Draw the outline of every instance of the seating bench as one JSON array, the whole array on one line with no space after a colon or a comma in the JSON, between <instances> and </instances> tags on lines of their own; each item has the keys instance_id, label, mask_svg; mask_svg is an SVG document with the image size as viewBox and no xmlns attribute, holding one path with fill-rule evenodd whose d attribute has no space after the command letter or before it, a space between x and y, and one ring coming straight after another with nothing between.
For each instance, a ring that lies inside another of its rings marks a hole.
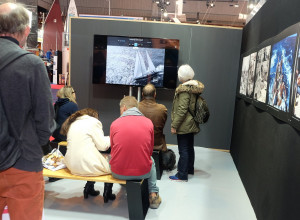
<instances>
[{"instance_id":1,"label":"seating bench","mask_svg":"<svg viewBox=\"0 0 300 220\"><path fill-rule=\"evenodd\" d=\"M157 150L153 150L152 156L155 162L156 170L157 181L158 180L160 180L163 172L162 159L162 152ZM67 147L67 141L61 141L63 142L59 142L58 145L61 146Z\"/></svg>"},{"instance_id":2,"label":"seating bench","mask_svg":"<svg viewBox=\"0 0 300 220\"><path fill-rule=\"evenodd\" d=\"M129 219L136 220L145 219L149 206L149 198L148 185L148 181L144 180L130 181L116 179L111 176L113 175L107 175L92 177L87 177L79 176L71 174L67 168L56 171L52 171L48 169L44 168L43 171L43 176L58 178L89 181L101 182L112 183L116 183L126 185Z\"/></svg>"}]
</instances>

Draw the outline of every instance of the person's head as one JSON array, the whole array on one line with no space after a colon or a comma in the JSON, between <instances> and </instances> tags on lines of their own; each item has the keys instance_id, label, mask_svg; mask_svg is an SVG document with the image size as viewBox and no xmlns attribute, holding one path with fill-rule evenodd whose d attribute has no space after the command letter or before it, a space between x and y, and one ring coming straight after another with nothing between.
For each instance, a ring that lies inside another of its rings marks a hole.
<instances>
[{"instance_id":1,"label":"person's head","mask_svg":"<svg viewBox=\"0 0 300 220\"><path fill-rule=\"evenodd\" d=\"M149 83L145 86L144 87L142 91L142 94L144 98L155 98L156 96L156 89L154 85L150 83Z\"/></svg>"},{"instance_id":2,"label":"person's head","mask_svg":"<svg viewBox=\"0 0 300 220\"><path fill-rule=\"evenodd\" d=\"M178 70L178 77L179 81L183 83L187 81L192 80L194 77L194 70L187 64L183 64L185 65L181 65Z\"/></svg>"},{"instance_id":3,"label":"person's head","mask_svg":"<svg viewBox=\"0 0 300 220\"><path fill-rule=\"evenodd\" d=\"M28 36L30 32L29 19L29 14L28 10L24 8L21 4L17 3L6 3L1 5L0 6L0 36L9 36L14 38L19 41L20 46L23 47L25 44Z\"/></svg>"},{"instance_id":4,"label":"person's head","mask_svg":"<svg viewBox=\"0 0 300 220\"><path fill-rule=\"evenodd\" d=\"M84 115L87 115L93 117L97 119L99 119L99 115L97 110L90 108L87 108L77 111L67 118L65 122L64 122L60 131L61 134L66 136L72 123L76 121L76 119Z\"/></svg>"},{"instance_id":5,"label":"person's head","mask_svg":"<svg viewBox=\"0 0 300 220\"><path fill-rule=\"evenodd\" d=\"M72 86L66 86L62 87L57 93L56 96L59 98L67 98L71 101L75 103L76 103L76 93Z\"/></svg>"},{"instance_id":6,"label":"person's head","mask_svg":"<svg viewBox=\"0 0 300 220\"><path fill-rule=\"evenodd\" d=\"M134 107L138 107L138 103L135 97L133 96L125 96L120 102L120 113L122 116L123 112L124 112L129 109Z\"/></svg>"}]
</instances>

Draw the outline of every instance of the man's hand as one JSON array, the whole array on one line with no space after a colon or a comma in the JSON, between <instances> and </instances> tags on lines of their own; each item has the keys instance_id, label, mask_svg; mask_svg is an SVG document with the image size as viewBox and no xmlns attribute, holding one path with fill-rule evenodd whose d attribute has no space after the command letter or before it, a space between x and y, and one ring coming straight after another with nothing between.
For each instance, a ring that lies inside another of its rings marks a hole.
<instances>
[{"instance_id":1,"label":"man's hand","mask_svg":"<svg viewBox=\"0 0 300 220\"><path fill-rule=\"evenodd\" d=\"M176 129L171 127L171 132L172 134L176 134Z\"/></svg>"}]
</instances>

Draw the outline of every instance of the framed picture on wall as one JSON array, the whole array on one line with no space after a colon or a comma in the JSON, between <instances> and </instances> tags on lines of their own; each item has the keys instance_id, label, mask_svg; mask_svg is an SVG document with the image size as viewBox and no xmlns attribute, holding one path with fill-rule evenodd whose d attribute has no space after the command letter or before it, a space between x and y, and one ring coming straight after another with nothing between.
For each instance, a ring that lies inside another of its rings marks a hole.
<instances>
[{"instance_id":1,"label":"framed picture on wall","mask_svg":"<svg viewBox=\"0 0 300 220\"><path fill-rule=\"evenodd\" d=\"M295 127L299 130L300 130L300 52L299 43L298 41L298 46L295 64L295 70L293 76L292 92L291 109L291 125Z\"/></svg>"},{"instance_id":2,"label":"framed picture on wall","mask_svg":"<svg viewBox=\"0 0 300 220\"><path fill-rule=\"evenodd\" d=\"M254 88L255 76L256 59L257 54L256 50L251 50L243 55L240 73L240 80L238 96L248 102L252 103L252 100Z\"/></svg>"},{"instance_id":3,"label":"framed picture on wall","mask_svg":"<svg viewBox=\"0 0 300 220\"><path fill-rule=\"evenodd\" d=\"M255 75L256 66L257 52L255 52L250 54L249 63L248 76L247 85L246 96L251 99L253 96L254 89Z\"/></svg>"},{"instance_id":4,"label":"framed picture on wall","mask_svg":"<svg viewBox=\"0 0 300 220\"><path fill-rule=\"evenodd\" d=\"M250 59L250 55L246 56L244 56L242 60L242 64L241 73L240 83L239 94L246 96L247 85L248 79L249 63Z\"/></svg>"},{"instance_id":5,"label":"framed picture on wall","mask_svg":"<svg viewBox=\"0 0 300 220\"><path fill-rule=\"evenodd\" d=\"M274 39L274 43L271 50L271 57L269 70L268 87L267 101L268 107L268 111L276 117L284 121L288 121L288 115L290 108L292 78L294 70L294 64L296 52L296 47L298 39L298 25L293 25L278 35Z\"/></svg>"},{"instance_id":6,"label":"framed picture on wall","mask_svg":"<svg viewBox=\"0 0 300 220\"><path fill-rule=\"evenodd\" d=\"M265 110L266 109L267 91L268 86L269 68L270 61L271 45L271 40L268 40L260 45L257 55L256 73L255 78L254 91L253 98L254 104L255 106Z\"/></svg>"}]
</instances>

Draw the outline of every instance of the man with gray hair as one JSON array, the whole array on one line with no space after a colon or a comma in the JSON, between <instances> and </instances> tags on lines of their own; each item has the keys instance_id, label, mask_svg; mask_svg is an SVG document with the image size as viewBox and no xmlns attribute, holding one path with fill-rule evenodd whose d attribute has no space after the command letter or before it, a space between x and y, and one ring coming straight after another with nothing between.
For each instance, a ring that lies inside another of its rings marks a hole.
<instances>
[{"instance_id":1,"label":"man with gray hair","mask_svg":"<svg viewBox=\"0 0 300 220\"><path fill-rule=\"evenodd\" d=\"M41 146L46 145L51 134L50 128L53 124L54 113L50 84L44 64L40 58L21 49L25 44L27 37L30 32L28 11L21 4L8 3L0 5L0 95L3 107L8 123L8 133L18 144L13 147L21 149L19 156L15 158L10 167L1 169L0 174L0 213L7 204L11 219L34 220L38 220L42 219L44 195L44 183L42 171L43 169L41 159L43 155ZM5 145L1 144L0 149Z\"/></svg>"},{"instance_id":2,"label":"man with gray hair","mask_svg":"<svg viewBox=\"0 0 300 220\"><path fill-rule=\"evenodd\" d=\"M151 156L153 151L154 139L154 134L153 125L150 119L146 118L137 108L138 104L134 96L125 96L120 103L120 112L121 116L112 123L110 128L111 150L111 157L110 164L113 177L120 179L127 180L148 179L148 183L150 206L150 208L157 209L162 201L158 193L159 190L156 184L156 175L155 162Z\"/></svg>"}]
</instances>

